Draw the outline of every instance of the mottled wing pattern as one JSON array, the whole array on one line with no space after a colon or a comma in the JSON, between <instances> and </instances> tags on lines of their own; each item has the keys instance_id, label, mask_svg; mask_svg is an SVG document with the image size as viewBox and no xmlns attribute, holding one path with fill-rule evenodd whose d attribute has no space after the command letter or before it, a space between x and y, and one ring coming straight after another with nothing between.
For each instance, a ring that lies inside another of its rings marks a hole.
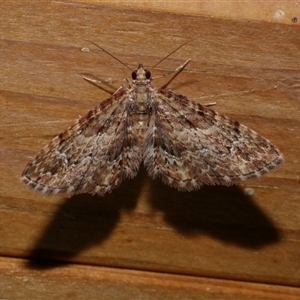
<instances>
[{"instance_id":1,"label":"mottled wing pattern","mask_svg":"<svg viewBox=\"0 0 300 300\"><path fill-rule=\"evenodd\" d=\"M85 116L79 119L76 123L54 139L28 164L23 172L21 180L29 187L42 192L50 194L64 193L68 196L80 193L87 193L103 195L115 188L121 183L124 178L131 178L135 176L139 168L142 157L142 147L138 139L132 131L132 120L129 114L130 110L127 106L132 104L128 99L128 89L119 89L112 97L100 104Z\"/></svg>"},{"instance_id":2,"label":"mottled wing pattern","mask_svg":"<svg viewBox=\"0 0 300 300\"><path fill-rule=\"evenodd\" d=\"M154 177L160 177L164 183L183 191L190 191L200 188L203 184L214 185L231 185L247 179L261 176L282 163L283 157L279 150L269 141L247 127L225 116L219 114L208 108L190 100L169 90L158 90L153 97L153 110L144 146L144 164L150 176Z\"/></svg>"}]
</instances>

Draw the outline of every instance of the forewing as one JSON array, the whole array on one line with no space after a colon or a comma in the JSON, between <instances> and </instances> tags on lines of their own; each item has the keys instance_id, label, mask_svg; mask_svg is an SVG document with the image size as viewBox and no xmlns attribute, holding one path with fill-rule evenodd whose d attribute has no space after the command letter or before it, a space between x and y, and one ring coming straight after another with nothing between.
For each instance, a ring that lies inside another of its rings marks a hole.
<instances>
[{"instance_id":1,"label":"forewing","mask_svg":"<svg viewBox=\"0 0 300 300\"><path fill-rule=\"evenodd\" d=\"M121 89L112 96L112 97L100 104L85 116L79 119L76 123L54 139L28 164L23 172L21 180L29 187L42 192L50 194L65 193L69 196L80 193L89 193L102 195L114 189L121 183L124 178L131 178L136 175L141 161L141 147L137 138L132 131L132 120L130 116L130 107L131 103L128 97L126 90Z\"/></svg>"},{"instance_id":2,"label":"forewing","mask_svg":"<svg viewBox=\"0 0 300 300\"><path fill-rule=\"evenodd\" d=\"M247 127L225 116L219 114L208 108L190 100L169 90L159 90L153 98L153 110L144 146L144 164L150 176L155 177L161 177L165 183L180 190L188 191L200 188L203 184L214 185L231 185L247 179L261 176L282 163L283 157L279 150L269 141Z\"/></svg>"}]
</instances>

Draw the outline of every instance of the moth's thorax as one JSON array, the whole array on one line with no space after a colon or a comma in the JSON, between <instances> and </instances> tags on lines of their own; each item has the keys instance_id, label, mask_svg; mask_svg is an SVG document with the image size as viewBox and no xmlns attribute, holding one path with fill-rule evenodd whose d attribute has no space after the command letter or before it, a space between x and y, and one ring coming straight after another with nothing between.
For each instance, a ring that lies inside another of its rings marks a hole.
<instances>
[{"instance_id":1,"label":"moth's thorax","mask_svg":"<svg viewBox=\"0 0 300 300\"><path fill-rule=\"evenodd\" d=\"M151 73L143 68L143 64L139 64L137 70L132 72L132 83L131 88L129 93L129 97L133 104L131 112L132 124L132 132L134 132L134 135L137 136L141 145L143 144L146 133L148 129L151 115L154 89L151 85Z\"/></svg>"},{"instance_id":2,"label":"moth's thorax","mask_svg":"<svg viewBox=\"0 0 300 300\"><path fill-rule=\"evenodd\" d=\"M130 97L131 99L134 103L134 112L139 114L148 114L150 110L151 105L151 101L153 93L153 89L151 86L151 73L148 71L144 69L142 64L139 64L138 69L134 71L133 70L132 77L133 81L132 82L132 88L130 93Z\"/></svg>"},{"instance_id":3,"label":"moth's thorax","mask_svg":"<svg viewBox=\"0 0 300 300\"><path fill-rule=\"evenodd\" d=\"M131 93L130 97L134 104L134 112L137 113L143 113L141 114L149 113L149 112L151 105L151 100L152 92L151 92L148 87L147 89L133 89Z\"/></svg>"}]
</instances>

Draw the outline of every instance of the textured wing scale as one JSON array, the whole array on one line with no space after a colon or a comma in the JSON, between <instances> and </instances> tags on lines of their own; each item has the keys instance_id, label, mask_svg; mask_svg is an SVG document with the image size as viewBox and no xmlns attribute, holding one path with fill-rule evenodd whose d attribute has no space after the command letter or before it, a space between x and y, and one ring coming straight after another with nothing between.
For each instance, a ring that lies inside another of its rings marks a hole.
<instances>
[{"instance_id":1,"label":"textured wing scale","mask_svg":"<svg viewBox=\"0 0 300 300\"><path fill-rule=\"evenodd\" d=\"M282 163L283 157L279 150L267 140L245 126L236 122L225 116L221 115L206 107L193 102L185 97L168 90L161 90L156 92L153 101L153 111L144 146L144 164L150 176L154 177L160 177L164 183L183 191L190 191L200 188L203 184L216 185L231 185L247 179L261 176Z\"/></svg>"},{"instance_id":2,"label":"textured wing scale","mask_svg":"<svg viewBox=\"0 0 300 300\"><path fill-rule=\"evenodd\" d=\"M103 195L115 188L121 183L124 178L132 178L136 175L140 165L142 157L142 147L137 137L132 130L132 119L129 114L130 110L127 106L132 104L128 98L126 90L120 89L110 98L99 105L85 116L79 119L76 123L54 139L28 164L23 172L21 180L33 189L50 194L64 193L69 196L79 193L87 193Z\"/></svg>"}]
</instances>

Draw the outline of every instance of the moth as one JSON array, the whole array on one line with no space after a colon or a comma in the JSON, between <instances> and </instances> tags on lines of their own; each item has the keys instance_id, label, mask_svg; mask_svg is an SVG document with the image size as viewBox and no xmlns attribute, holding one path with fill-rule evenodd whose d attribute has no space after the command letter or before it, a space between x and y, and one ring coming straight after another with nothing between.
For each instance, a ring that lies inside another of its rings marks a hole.
<instances>
[{"instance_id":1,"label":"moth","mask_svg":"<svg viewBox=\"0 0 300 300\"><path fill-rule=\"evenodd\" d=\"M204 105L199 104L169 89L157 89L152 84L151 73L140 64L131 74L132 82L125 87L121 86L111 97L97 106L56 137L29 162L22 173L21 179L28 187L47 194L56 194L63 193L68 197L81 193L97 194L102 196L119 186L124 179L136 176L142 162L151 178L160 178L164 183L181 191L191 191L199 189L204 185L232 185L248 179L260 177L283 163L283 156L279 149L268 140L249 128L219 113ZM181 71L190 60L175 70Z\"/></svg>"}]
</instances>

